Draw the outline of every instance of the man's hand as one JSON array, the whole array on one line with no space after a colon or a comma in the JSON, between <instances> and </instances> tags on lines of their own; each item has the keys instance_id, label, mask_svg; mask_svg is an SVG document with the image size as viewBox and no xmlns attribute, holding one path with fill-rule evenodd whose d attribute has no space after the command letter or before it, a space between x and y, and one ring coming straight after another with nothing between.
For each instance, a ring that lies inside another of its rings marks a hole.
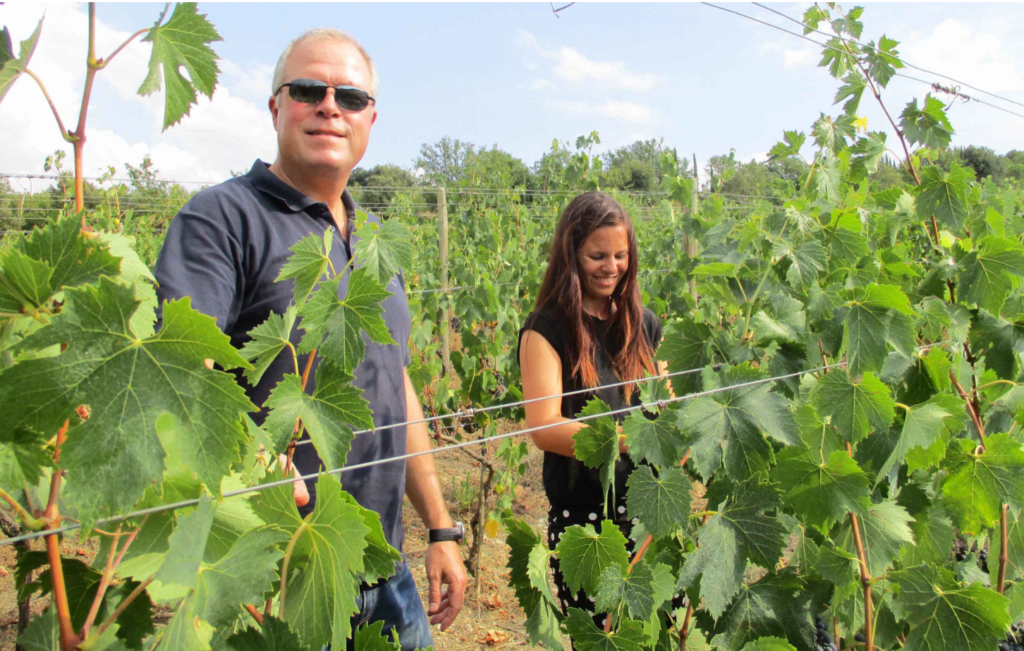
<instances>
[{"instance_id":1,"label":"man's hand","mask_svg":"<svg viewBox=\"0 0 1024 651\"><path fill-rule=\"evenodd\" d=\"M427 613L431 625L440 623L440 630L445 631L454 621L462 608L465 589L468 582L468 576L463 563L458 543L454 541L429 543L425 559L425 565L429 586L429 605Z\"/></svg>"},{"instance_id":2,"label":"man's hand","mask_svg":"<svg viewBox=\"0 0 1024 651\"><path fill-rule=\"evenodd\" d=\"M297 506L302 507L309 503L310 497L304 480L298 479L293 485L294 498ZM287 465L288 461L286 455L280 453L279 458L279 465L283 470ZM293 476L297 478L302 477L293 463L291 470Z\"/></svg>"}]
</instances>

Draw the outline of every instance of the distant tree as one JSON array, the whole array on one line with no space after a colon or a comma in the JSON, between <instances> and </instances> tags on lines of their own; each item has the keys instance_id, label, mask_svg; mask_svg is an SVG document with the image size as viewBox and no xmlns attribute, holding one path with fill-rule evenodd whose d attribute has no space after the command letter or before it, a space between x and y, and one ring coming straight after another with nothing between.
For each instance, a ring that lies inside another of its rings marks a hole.
<instances>
[{"instance_id":1,"label":"distant tree","mask_svg":"<svg viewBox=\"0 0 1024 651\"><path fill-rule=\"evenodd\" d=\"M659 176L658 171L650 166L645 160L628 159L611 165L601 177L601 185L610 189L616 189L635 192L648 192L657 190L659 183Z\"/></svg>"},{"instance_id":2,"label":"distant tree","mask_svg":"<svg viewBox=\"0 0 1024 651\"><path fill-rule=\"evenodd\" d=\"M985 177L991 177L992 181L998 183L1002 181L1007 174L1009 166L1007 159L998 155L990 148L970 145L957 151L958 157L963 164L974 169L976 176L979 180Z\"/></svg>"},{"instance_id":3,"label":"distant tree","mask_svg":"<svg viewBox=\"0 0 1024 651\"><path fill-rule=\"evenodd\" d=\"M611 187L633 190L648 190L657 188L663 176L661 165L661 156L666 153L670 153L679 165L678 175L691 176L689 160L685 158L680 159L675 149L664 146L664 138L652 138L645 140L638 140L628 145L606 153L602 157L605 163L604 168L607 174L605 183Z\"/></svg>"},{"instance_id":4,"label":"distant tree","mask_svg":"<svg viewBox=\"0 0 1024 651\"><path fill-rule=\"evenodd\" d=\"M372 213L378 211L390 205L395 197L405 188L413 189L416 184L416 179L410 171L394 164L382 164L368 169L356 168L350 177L348 187L354 199ZM387 188L363 190L362 187L379 188Z\"/></svg>"},{"instance_id":5,"label":"distant tree","mask_svg":"<svg viewBox=\"0 0 1024 651\"><path fill-rule=\"evenodd\" d=\"M158 172L150 156L147 152L144 156L138 168L127 163L125 165L130 183L130 189L133 191L152 191L162 189L162 184L158 178Z\"/></svg>"},{"instance_id":6,"label":"distant tree","mask_svg":"<svg viewBox=\"0 0 1024 651\"><path fill-rule=\"evenodd\" d=\"M468 156L464 170L464 177L473 185L479 185L487 187L524 187L528 185L530 170L522 160L500 149L495 145L490 149L482 149Z\"/></svg>"},{"instance_id":7,"label":"distant tree","mask_svg":"<svg viewBox=\"0 0 1024 651\"><path fill-rule=\"evenodd\" d=\"M445 136L437 142L432 144L423 143L419 156L415 162L415 168L422 168L425 177L435 183L450 185L455 185L461 180L467 163L477 150L475 145Z\"/></svg>"},{"instance_id":8,"label":"distant tree","mask_svg":"<svg viewBox=\"0 0 1024 651\"><path fill-rule=\"evenodd\" d=\"M556 138L552 144L552 149L544 153L540 159L533 164L528 184L529 189L546 191L557 189L561 189L563 174L571 159L571 152L566 148L562 147Z\"/></svg>"}]
</instances>

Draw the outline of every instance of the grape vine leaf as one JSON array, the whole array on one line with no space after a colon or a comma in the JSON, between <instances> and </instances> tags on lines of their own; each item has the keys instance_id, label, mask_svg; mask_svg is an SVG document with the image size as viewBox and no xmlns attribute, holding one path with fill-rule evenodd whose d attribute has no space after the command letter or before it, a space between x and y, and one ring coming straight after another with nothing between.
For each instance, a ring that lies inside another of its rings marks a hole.
<instances>
[{"instance_id":1,"label":"grape vine leaf","mask_svg":"<svg viewBox=\"0 0 1024 651\"><path fill-rule=\"evenodd\" d=\"M813 651L815 644L811 610L818 596L795 574L792 568L786 568L777 573L771 573L756 582L742 587L739 594L722 617L718 618L713 628L712 646L727 651L740 651L748 642L764 636L775 636L787 639L800 651Z\"/></svg>"},{"instance_id":2,"label":"grape vine leaf","mask_svg":"<svg viewBox=\"0 0 1024 651\"><path fill-rule=\"evenodd\" d=\"M391 635L393 639L389 639L382 634L384 624L384 620L367 624L356 629L353 641L355 651L401 651L401 645L398 640L398 633L396 629L391 629Z\"/></svg>"},{"instance_id":3,"label":"grape vine leaf","mask_svg":"<svg viewBox=\"0 0 1024 651\"><path fill-rule=\"evenodd\" d=\"M352 371L363 359L365 353L364 330L371 341L380 344L391 344L395 343L385 322L381 302L390 295L370 274L369 270L364 267L353 270L348 278L347 292L344 299L339 298L339 288L343 277L339 276L331 280L320 283L319 287L310 299L299 309L299 314L303 317L302 326L306 331L298 349L299 353L310 353L319 346L322 355L330 359L346 371Z\"/></svg>"},{"instance_id":4,"label":"grape vine leaf","mask_svg":"<svg viewBox=\"0 0 1024 651\"><path fill-rule=\"evenodd\" d=\"M216 63L217 56L207 43L223 40L204 14L197 14L197 3L178 3L169 21L162 25L163 13L142 41L154 43L149 65L149 71L138 91L139 95L146 96L160 89L162 76L166 87L166 96L163 126L163 131L177 123L185 116L190 114L191 106L196 104L198 91L211 98L216 86L219 70ZM187 77L181 73L181 68L186 69Z\"/></svg>"},{"instance_id":5,"label":"grape vine leaf","mask_svg":"<svg viewBox=\"0 0 1024 651\"><path fill-rule=\"evenodd\" d=\"M938 404L932 403L926 403L910 407L906 412L904 422L895 448L879 469L875 479L876 485L882 481L892 470L900 465L911 450L916 448L927 449L943 434L945 427L945 420L953 416Z\"/></svg>"},{"instance_id":6,"label":"grape vine leaf","mask_svg":"<svg viewBox=\"0 0 1024 651\"><path fill-rule=\"evenodd\" d=\"M612 565L618 565L624 569L628 566L628 554L626 550L626 539L612 520L604 520L601 525L601 531L599 535L591 524L582 526L575 525L566 529L556 547L560 565L566 584L574 593L582 587L588 594L597 594L601 575Z\"/></svg>"},{"instance_id":7,"label":"grape vine leaf","mask_svg":"<svg viewBox=\"0 0 1024 651\"><path fill-rule=\"evenodd\" d=\"M526 615L526 628L532 643L542 646L552 651L560 651L562 647L557 606L551 592L547 568L548 550L543 541L528 524L518 518L504 518L503 522L507 532L506 541L509 547L508 568L510 572L510 584L522 609ZM535 554L538 549L544 558L539 568ZM535 575L539 580L532 580Z\"/></svg>"},{"instance_id":8,"label":"grape vine leaf","mask_svg":"<svg viewBox=\"0 0 1024 651\"><path fill-rule=\"evenodd\" d=\"M878 577L885 573L892 563L899 558L901 547L915 543L910 525L914 520L901 505L892 499L870 504L868 512L859 518L862 542L871 576ZM847 520L836 537L836 544L852 555L857 553L851 525Z\"/></svg>"},{"instance_id":9,"label":"grape vine leaf","mask_svg":"<svg viewBox=\"0 0 1024 651\"><path fill-rule=\"evenodd\" d=\"M773 383L764 382L703 396L687 402L677 413L679 426L686 434L693 453L693 460L698 473L707 479L724 463L730 477L740 480L766 470L774 457L771 445L765 438L765 434L783 443L792 445L800 443L792 413L788 402L782 395L772 392ZM746 364L723 370L719 376L705 375L705 389L710 390L766 379L760 371Z\"/></svg>"},{"instance_id":10,"label":"grape vine leaf","mask_svg":"<svg viewBox=\"0 0 1024 651\"><path fill-rule=\"evenodd\" d=\"M639 410L630 413L623 422L622 429L625 436L629 455L638 466L642 460L661 468L676 466L684 454L683 445L683 437L676 424L675 406L669 406L654 420L650 419Z\"/></svg>"},{"instance_id":11,"label":"grape vine leaf","mask_svg":"<svg viewBox=\"0 0 1024 651\"><path fill-rule=\"evenodd\" d=\"M572 435L575 456L588 467L599 470L603 493L606 498L615 472L616 461L619 457L619 437L615 420L609 416L599 416L586 421L586 426ZM610 411L608 405L600 398L592 398L579 413L579 417L592 416Z\"/></svg>"},{"instance_id":12,"label":"grape vine leaf","mask_svg":"<svg viewBox=\"0 0 1024 651\"><path fill-rule=\"evenodd\" d=\"M926 167L921 170L921 183L915 190L917 213L921 219L928 220L933 216L942 224L957 234L962 233L969 215L967 197L973 173L953 162L948 172L942 172L940 168L933 166Z\"/></svg>"},{"instance_id":13,"label":"grape vine leaf","mask_svg":"<svg viewBox=\"0 0 1024 651\"><path fill-rule=\"evenodd\" d=\"M994 648L1003 638L1011 623L1007 610L1008 600L997 592L976 583L964 587L959 584L949 569L928 565L923 565L892 573L891 578L898 586L899 599L910 621L915 622L906 639L905 651L926 651L934 649L951 648L978 651Z\"/></svg>"},{"instance_id":14,"label":"grape vine leaf","mask_svg":"<svg viewBox=\"0 0 1024 651\"><path fill-rule=\"evenodd\" d=\"M376 512L361 506L352 495L343 491L340 496L351 505L358 508L363 519L363 523L369 530L366 536L367 545L363 556L364 570L360 576L361 581L369 585L376 584L379 580L386 579L394 575L396 564L403 560L401 553L396 549L388 544L381 524L380 515Z\"/></svg>"},{"instance_id":15,"label":"grape vine leaf","mask_svg":"<svg viewBox=\"0 0 1024 651\"><path fill-rule=\"evenodd\" d=\"M302 644L296 634L290 629L286 623L273 616L264 616L259 628L246 628L231 635L226 642L228 647L237 651L308 651L308 647ZM359 645L360 635L364 630L369 632L364 634L368 636L376 625L378 636L379 630L383 625L383 621L358 629L356 648L360 650L368 647Z\"/></svg>"},{"instance_id":16,"label":"grape vine leaf","mask_svg":"<svg viewBox=\"0 0 1024 651\"><path fill-rule=\"evenodd\" d=\"M847 310L844 320L844 347L847 353L849 374L856 377L866 372L879 372L887 359L886 343L890 344L901 355L908 358L912 355L915 342L914 313L906 296L900 288L892 285L871 284L865 287L855 288L847 293Z\"/></svg>"},{"instance_id":17,"label":"grape vine leaf","mask_svg":"<svg viewBox=\"0 0 1024 651\"><path fill-rule=\"evenodd\" d=\"M847 214L846 216L838 220L831 231L827 258L831 264L844 263L851 265L870 253L870 247L868 241L862 233L860 221L854 216Z\"/></svg>"},{"instance_id":18,"label":"grape vine leaf","mask_svg":"<svg viewBox=\"0 0 1024 651\"><path fill-rule=\"evenodd\" d=\"M652 567L645 561L636 565L631 572L625 573L621 566L613 565L602 574L595 602L595 612L611 613L620 602L624 602L630 617L640 621L650 620L658 608L673 596L675 581L668 564L658 563Z\"/></svg>"},{"instance_id":19,"label":"grape vine leaf","mask_svg":"<svg viewBox=\"0 0 1024 651\"><path fill-rule=\"evenodd\" d=\"M0 431L0 487L13 496L26 485L36 485L42 475L42 469L52 466L52 451L47 448L48 437L25 427Z\"/></svg>"},{"instance_id":20,"label":"grape vine leaf","mask_svg":"<svg viewBox=\"0 0 1024 651\"><path fill-rule=\"evenodd\" d=\"M853 155L850 167L849 181L853 183L860 183L876 172L880 163L884 157L887 149L885 132L873 132L864 137L859 139L850 150Z\"/></svg>"},{"instance_id":21,"label":"grape vine leaf","mask_svg":"<svg viewBox=\"0 0 1024 651\"><path fill-rule=\"evenodd\" d=\"M691 484L682 469L670 466L662 468L657 478L649 465L640 465L631 474L628 480L627 504L630 518L639 518L649 534L659 537L667 535L677 528L687 524L691 508Z\"/></svg>"},{"instance_id":22,"label":"grape vine leaf","mask_svg":"<svg viewBox=\"0 0 1024 651\"><path fill-rule=\"evenodd\" d=\"M854 382L847 373L837 370L833 370L825 375L817 384L812 393L812 401L820 414L831 418L831 423L849 443L855 444L875 429L884 431L888 429L895 417L895 403L887 386L870 373L865 373L859 382Z\"/></svg>"},{"instance_id":23,"label":"grape vine leaf","mask_svg":"<svg viewBox=\"0 0 1024 651\"><path fill-rule=\"evenodd\" d=\"M1013 287L1019 284L1019 278L1024 277L1024 248L1015 240L997 236L988 236L977 242L975 249L960 262L962 271L957 285L960 289L960 299L969 303L974 303L994 314L999 314L1008 294Z\"/></svg>"},{"instance_id":24,"label":"grape vine leaf","mask_svg":"<svg viewBox=\"0 0 1024 651\"><path fill-rule=\"evenodd\" d=\"M990 314L980 309L971 319L970 330L970 341L972 350L978 355L983 355L986 367L993 370L999 378L1013 380L1017 377L1016 370L1019 365L1019 353L1024 352L1024 320L1017 317L1011 322L999 316Z\"/></svg>"},{"instance_id":25,"label":"grape vine leaf","mask_svg":"<svg viewBox=\"0 0 1024 651\"><path fill-rule=\"evenodd\" d=\"M354 436L352 426L373 430L374 425L368 403L362 396L363 390L350 384L354 377L329 361L322 361L317 367L315 392L311 395L303 391L300 376L286 374L271 393L264 406L271 409L263 427L271 434L275 450L284 450L292 436L297 420L301 419L303 425L326 468L333 469L344 467Z\"/></svg>"},{"instance_id":26,"label":"grape vine leaf","mask_svg":"<svg viewBox=\"0 0 1024 651\"><path fill-rule=\"evenodd\" d=\"M764 513L781 507L778 491L770 486L758 484L759 477L753 477L735 486L732 495L715 506L716 512L697 532L699 547L688 555L680 573L677 588L688 588L700 577L701 595L713 617L719 618L729 605L733 597L741 588L747 560L764 567L773 568L778 560L786 543L787 529L781 521Z\"/></svg>"},{"instance_id":27,"label":"grape vine leaf","mask_svg":"<svg viewBox=\"0 0 1024 651\"><path fill-rule=\"evenodd\" d=\"M826 458L820 451L793 447L782 451L778 454L779 462L771 474L772 480L779 484L784 493L783 501L797 512L807 524L814 526L824 533L828 531L832 524L845 517L849 511L862 516L870 507L870 489L868 479L854 459L850 458L845 450L835 450Z\"/></svg>"},{"instance_id":28,"label":"grape vine leaf","mask_svg":"<svg viewBox=\"0 0 1024 651\"><path fill-rule=\"evenodd\" d=\"M297 315L296 308L292 304L283 315L272 312L265 321L247 333L251 338L239 351L240 355L254 366L248 370L243 373L251 386L256 386L266 371L284 349L291 345L290 337Z\"/></svg>"},{"instance_id":29,"label":"grape vine leaf","mask_svg":"<svg viewBox=\"0 0 1024 651\"><path fill-rule=\"evenodd\" d=\"M817 167L813 175L813 185L816 195L826 202L831 203L839 200L841 177L838 160L835 155L823 155L817 162Z\"/></svg>"},{"instance_id":30,"label":"grape vine leaf","mask_svg":"<svg viewBox=\"0 0 1024 651\"><path fill-rule=\"evenodd\" d=\"M742 651L796 651L794 647L786 640L778 637L763 637L749 642L743 647Z\"/></svg>"},{"instance_id":31,"label":"grape vine leaf","mask_svg":"<svg viewBox=\"0 0 1024 651\"><path fill-rule=\"evenodd\" d=\"M33 230L31 234L16 244L16 248L35 260L43 262L53 270L49 282L55 291L63 287L96 282L101 275L116 276L123 271L130 271L131 276L145 276L147 272L136 268L128 270L123 267L141 263L129 247L122 247L120 241L110 233L82 234L80 220L74 216L67 216L42 228Z\"/></svg>"},{"instance_id":32,"label":"grape vine leaf","mask_svg":"<svg viewBox=\"0 0 1024 651\"><path fill-rule=\"evenodd\" d=\"M394 275L403 269L413 268L413 245L411 231L398 220L393 219L382 222L369 221L365 213L357 214L355 235L359 238L359 245L355 250L355 263L368 269L372 277L382 286L386 287Z\"/></svg>"},{"instance_id":33,"label":"grape vine leaf","mask_svg":"<svg viewBox=\"0 0 1024 651\"><path fill-rule=\"evenodd\" d=\"M764 346L772 342L780 344L802 344L806 334L806 315L804 311L804 306L800 301L788 296L777 295L770 299L764 309L758 311L754 316L751 322L751 328L758 344Z\"/></svg>"},{"instance_id":34,"label":"grape vine leaf","mask_svg":"<svg viewBox=\"0 0 1024 651\"><path fill-rule=\"evenodd\" d=\"M44 18L41 18L35 29L28 39L21 42L19 56L15 58L11 46L10 35L5 27L3 31L4 42L0 46L0 51L3 51L3 59L0 68L0 103L14 82L27 67L37 44Z\"/></svg>"},{"instance_id":35,"label":"grape vine leaf","mask_svg":"<svg viewBox=\"0 0 1024 651\"><path fill-rule=\"evenodd\" d=\"M18 645L26 651L61 651L59 628L55 607L51 606L46 608L43 613L31 619L26 629L17 639Z\"/></svg>"},{"instance_id":36,"label":"grape vine leaf","mask_svg":"<svg viewBox=\"0 0 1024 651\"><path fill-rule=\"evenodd\" d=\"M350 617L357 609L356 599L359 589L359 576L366 572L363 557L370 531L358 506L354 506L344 495L339 481L332 475L320 474L317 483L317 499L313 512L304 519L299 515L290 484L264 490L253 498L254 511L269 525L283 531L295 541L291 564L297 572L287 580L284 618L307 646L316 650L329 643L335 648L343 648L350 633ZM280 470L267 474L267 482L282 479Z\"/></svg>"},{"instance_id":37,"label":"grape vine leaf","mask_svg":"<svg viewBox=\"0 0 1024 651\"><path fill-rule=\"evenodd\" d=\"M869 48L866 54L866 59L870 76L884 88L895 74L896 70L904 67L903 63L899 58L899 53L895 48L900 43L883 35L878 42L877 47L871 47L874 43L869 43Z\"/></svg>"},{"instance_id":38,"label":"grape vine leaf","mask_svg":"<svg viewBox=\"0 0 1024 651\"><path fill-rule=\"evenodd\" d=\"M623 620L616 631L610 633L606 633L597 627L590 615L581 609L569 608L566 623L568 634L572 638L574 647L580 651L639 651L650 643L642 623L628 619Z\"/></svg>"},{"instance_id":39,"label":"grape vine leaf","mask_svg":"<svg viewBox=\"0 0 1024 651\"><path fill-rule=\"evenodd\" d=\"M703 368L712 361L711 352L712 333L707 325L687 319L677 322L673 322L668 325L664 339L657 351L656 359L668 362L669 370L675 373ZM700 390L701 379L698 373L691 373L670 378L675 395L684 395Z\"/></svg>"},{"instance_id":40,"label":"grape vine leaf","mask_svg":"<svg viewBox=\"0 0 1024 651\"><path fill-rule=\"evenodd\" d=\"M909 483L902 486L897 502L915 519L911 526L915 544L906 546L901 551L901 562L903 567L910 567L926 563L944 563L948 558L954 535L952 522L941 503L933 503L923 489L916 484Z\"/></svg>"},{"instance_id":41,"label":"grape vine leaf","mask_svg":"<svg viewBox=\"0 0 1024 651\"><path fill-rule=\"evenodd\" d=\"M783 137L783 141L775 144L769 152L769 160L771 160L799 155L800 150L806 140L806 135L800 132L794 131L784 131Z\"/></svg>"},{"instance_id":42,"label":"grape vine leaf","mask_svg":"<svg viewBox=\"0 0 1024 651\"><path fill-rule=\"evenodd\" d=\"M295 306L301 310L317 283L332 267L330 256L333 240L333 229L329 229L321 236L312 234L303 238L290 247L291 254L274 281L279 282L291 279L294 283L293 293Z\"/></svg>"},{"instance_id":43,"label":"grape vine leaf","mask_svg":"<svg viewBox=\"0 0 1024 651\"><path fill-rule=\"evenodd\" d=\"M36 260L17 250L11 250L0 261L0 316L5 319L16 317L24 313L31 314L33 310L44 305L53 293L50 281L53 269L44 262Z\"/></svg>"},{"instance_id":44,"label":"grape vine leaf","mask_svg":"<svg viewBox=\"0 0 1024 651\"><path fill-rule=\"evenodd\" d=\"M105 244L109 256L92 256L89 266L95 270L90 273L100 273L117 277L121 281L134 285L136 297L142 303L130 320L131 327L139 337L150 337L154 332L158 303L155 285L156 280L148 266L144 263L135 249L135 238L118 233L102 232L91 234ZM82 267L77 265L74 270L80 273L73 274L75 284L86 281L81 274ZM77 229L79 225L77 219L71 218L71 227ZM56 266L53 279L64 276ZM109 257L113 270L108 272L108 264L102 257ZM59 281L64 284L69 284L69 278Z\"/></svg>"},{"instance_id":45,"label":"grape vine leaf","mask_svg":"<svg viewBox=\"0 0 1024 651\"><path fill-rule=\"evenodd\" d=\"M239 447L245 436L240 417L254 408L232 375L207 369L203 361L211 357L224 368L249 367L212 319L191 309L189 298L165 303L163 329L151 338L139 339L127 323L138 306L133 288L102 277L98 284L65 289L65 306L49 325L30 335L19 345L34 349L68 342L68 349L58 356L26 360L4 371L0 385L0 401L5 417L0 430L28 428L54 434L81 404L90 405L90 418L68 430L68 439L62 450L61 463L76 491L80 519L87 523L98 517L132 507L149 485L161 479L165 453L155 429L157 418L166 413L177 422L174 432L183 462L213 491L219 492L222 477L240 457Z\"/></svg>"},{"instance_id":46,"label":"grape vine leaf","mask_svg":"<svg viewBox=\"0 0 1024 651\"><path fill-rule=\"evenodd\" d=\"M829 39L826 44L828 46L822 50L822 60L819 62L818 67L827 67L831 75L836 79L840 79L850 71L856 68L857 59L844 48L844 42L835 37ZM834 24L839 21L833 21Z\"/></svg>"},{"instance_id":47,"label":"grape vine leaf","mask_svg":"<svg viewBox=\"0 0 1024 651\"><path fill-rule=\"evenodd\" d=\"M773 244L773 257L789 256L790 265L786 272L786 279L797 289L808 289L817 278L819 273L824 271L826 267L826 256L825 251L821 243L815 240L810 240L794 246L791 242L782 240Z\"/></svg>"},{"instance_id":48,"label":"grape vine leaf","mask_svg":"<svg viewBox=\"0 0 1024 651\"><path fill-rule=\"evenodd\" d=\"M845 450L845 444L835 428L822 420L812 403L802 403L793 413L798 426L801 439L806 447L819 453L822 459L827 459L834 450Z\"/></svg>"},{"instance_id":49,"label":"grape vine leaf","mask_svg":"<svg viewBox=\"0 0 1024 651\"><path fill-rule=\"evenodd\" d=\"M929 148L943 149L948 147L954 131L946 115L944 103L930 94L926 96L923 108L918 108L916 98L909 102L902 113L900 125L905 136L912 144L920 144Z\"/></svg>"},{"instance_id":50,"label":"grape vine leaf","mask_svg":"<svg viewBox=\"0 0 1024 651\"><path fill-rule=\"evenodd\" d=\"M843 78L844 83L837 92L834 99L833 104L837 104L842 101L847 100L843 107L845 115L851 118L855 117L860 102L867 85L866 79L857 71L852 71Z\"/></svg>"},{"instance_id":51,"label":"grape vine leaf","mask_svg":"<svg viewBox=\"0 0 1024 651\"><path fill-rule=\"evenodd\" d=\"M1001 504L1007 503L1016 514L1024 504L1024 452L1019 441L1008 434L1002 433L987 437L984 450L976 454L977 443L969 439L955 439L950 442L943 467L949 472L942 485L942 498L958 529L968 534L980 535L984 529L991 527L999 520Z\"/></svg>"},{"instance_id":52,"label":"grape vine leaf","mask_svg":"<svg viewBox=\"0 0 1024 651\"><path fill-rule=\"evenodd\" d=\"M813 133L815 140L819 147L837 153L847 148L847 138L855 138L855 129L853 125L853 117L845 115L835 119L822 113L813 126Z\"/></svg>"}]
</instances>

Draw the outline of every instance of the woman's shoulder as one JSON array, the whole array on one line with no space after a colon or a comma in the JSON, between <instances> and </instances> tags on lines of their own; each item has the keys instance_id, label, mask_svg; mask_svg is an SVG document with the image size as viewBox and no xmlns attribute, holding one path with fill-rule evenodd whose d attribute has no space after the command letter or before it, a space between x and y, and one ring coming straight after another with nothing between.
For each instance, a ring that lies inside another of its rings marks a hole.
<instances>
[{"instance_id":1,"label":"woman's shoulder","mask_svg":"<svg viewBox=\"0 0 1024 651\"><path fill-rule=\"evenodd\" d=\"M532 312L525 320L519 334L521 344L524 332L531 331L540 334L551 346L560 351L562 343L562 329L559 324L558 316L555 310L549 306L545 306Z\"/></svg>"},{"instance_id":2,"label":"woman's shoulder","mask_svg":"<svg viewBox=\"0 0 1024 651\"><path fill-rule=\"evenodd\" d=\"M653 347L657 349L662 337L662 325L661 320L649 307L644 307L642 318L643 328L649 344Z\"/></svg>"}]
</instances>

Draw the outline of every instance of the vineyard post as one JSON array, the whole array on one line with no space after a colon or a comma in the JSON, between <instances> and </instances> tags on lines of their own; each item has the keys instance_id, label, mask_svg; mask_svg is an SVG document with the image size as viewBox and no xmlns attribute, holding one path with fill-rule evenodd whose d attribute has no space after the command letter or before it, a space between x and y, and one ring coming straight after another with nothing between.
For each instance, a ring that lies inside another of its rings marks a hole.
<instances>
[{"instance_id":1,"label":"vineyard post","mask_svg":"<svg viewBox=\"0 0 1024 651\"><path fill-rule=\"evenodd\" d=\"M448 218L446 198L446 191L445 187L440 187L437 194L438 210L438 242L441 271L440 279L441 285L441 305L438 309L438 317L441 327L441 341L444 370L446 374L450 372L450 315L445 305L448 298L448 271L449 248L448 243Z\"/></svg>"}]
</instances>

